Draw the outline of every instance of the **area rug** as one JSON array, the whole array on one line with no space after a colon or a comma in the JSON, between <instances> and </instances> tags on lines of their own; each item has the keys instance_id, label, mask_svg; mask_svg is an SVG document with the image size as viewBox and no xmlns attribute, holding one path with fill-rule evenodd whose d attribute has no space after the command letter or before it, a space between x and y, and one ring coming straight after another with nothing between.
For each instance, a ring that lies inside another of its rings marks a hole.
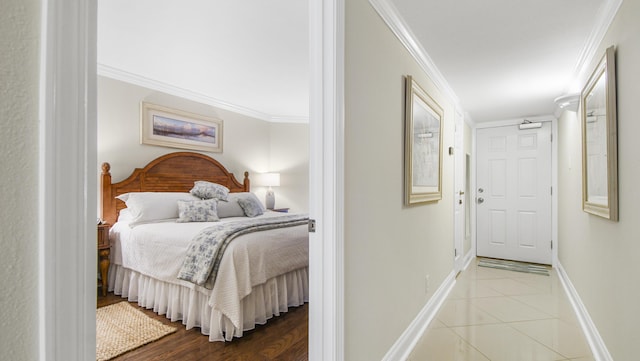
<instances>
[{"instance_id":1,"label":"area rug","mask_svg":"<svg viewBox=\"0 0 640 361\"><path fill-rule=\"evenodd\" d=\"M549 276L549 270L548 266L537 264L528 263L513 261L503 260L499 259L479 258L478 266L513 271L517 272L530 273L544 275Z\"/></svg>"},{"instance_id":2,"label":"area rug","mask_svg":"<svg viewBox=\"0 0 640 361\"><path fill-rule=\"evenodd\" d=\"M163 324L159 321L151 318L127 302L123 301L118 303L96 309L96 361L104 361L109 360L126 352L161 338L176 331L176 327L168 326Z\"/></svg>"}]
</instances>

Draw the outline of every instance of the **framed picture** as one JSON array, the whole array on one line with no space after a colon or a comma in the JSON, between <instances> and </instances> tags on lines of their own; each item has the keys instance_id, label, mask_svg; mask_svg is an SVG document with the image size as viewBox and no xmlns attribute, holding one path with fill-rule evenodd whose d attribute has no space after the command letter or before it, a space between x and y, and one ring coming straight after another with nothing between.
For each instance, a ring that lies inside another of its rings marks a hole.
<instances>
[{"instance_id":1,"label":"framed picture","mask_svg":"<svg viewBox=\"0 0 640 361\"><path fill-rule=\"evenodd\" d=\"M141 102L141 144L153 145L184 149L212 152L223 152L222 142L223 122L218 119L149 103Z\"/></svg>"},{"instance_id":2,"label":"framed picture","mask_svg":"<svg viewBox=\"0 0 640 361\"><path fill-rule=\"evenodd\" d=\"M405 103L405 204L412 204L426 202L433 202L442 199L441 181L442 177L442 124L444 116L443 108L415 82L411 76L406 76Z\"/></svg>"},{"instance_id":3,"label":"framed picture","mask_svg":"<svg viewBox=\"0 0 640 361\"><path fill-rule=\"evenodd\" d=\"M581 93L581 110L583 165L583 211L615 221L618 221L617 131L615 55L615 48L612 46L607 49L605 54L590 77Z\"/></svg>"}]
</instances>

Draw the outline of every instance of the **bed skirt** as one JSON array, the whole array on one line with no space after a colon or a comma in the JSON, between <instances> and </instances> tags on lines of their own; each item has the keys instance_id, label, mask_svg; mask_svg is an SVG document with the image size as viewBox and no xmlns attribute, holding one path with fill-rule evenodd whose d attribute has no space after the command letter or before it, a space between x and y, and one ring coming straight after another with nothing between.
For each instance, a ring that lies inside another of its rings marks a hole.
<instances>
[{"instance_id":1,"label":"bed skirt","mask_svg":"<svg viewBox=\"0 0 640 361\"><path fill-rule=\"evenodd\" d=\"M252 330L258 324L264 324L274 316L279 316L281 312L287 312L288 308L299 306L308 301L309 297L308 274L308 267L303 268L269 279L264 283L253 287L252 292L240 301L242 327L237 327L223 314L214 306L209 305L211 291L194 285L190 286L160 281L123 267L112 264L109 271L109 290L131 302L137 302L140 306L150 309L160 315L164 315L173 322L181 320L188 330L194 327L200 327L202 334L209 336L209 341L231 341L234 337L242 337L243 331Z\"/></svg>"}]
</instances>

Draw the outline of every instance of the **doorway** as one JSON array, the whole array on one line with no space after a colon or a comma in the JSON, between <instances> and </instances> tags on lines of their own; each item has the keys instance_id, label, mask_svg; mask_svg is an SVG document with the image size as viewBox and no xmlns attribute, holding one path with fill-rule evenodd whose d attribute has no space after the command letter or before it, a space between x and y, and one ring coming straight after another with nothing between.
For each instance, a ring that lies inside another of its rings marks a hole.
<instances>
[{"instance_id":1,"label":"doorway","mask_svg":"<svg viewBox=\"0 0 640 361\"><path fill-rule=\"evenodd\" d=\"M477 256L547 264L552 264L552 171L551 122L541 122L539 128L527 127L523 129L517 125L481 129L477 129L477 179L476 183L477 235Z\"/></svg>"},{"instance_id":2,"label":"doorway","mask_svg":"<svg viewBox=\"0 0 640 361\"><path fill-rule=\"evenodd\" d=\"M43 11L43 35L41 110L45 126L40 143L44 144L41 175L48 191L41 201L40 210L45 217L39 220L41 231L39 272L43 287L38 299L41 316L39 352L43 359L88 360L95 356L95 261L90 261L95 255L96 247L86 240L95 239L96 201L97 197L95 129L96 69L96 1L55 1L48 1ZM313 195L309 213L319 222L312 253L310 286L314 289L318 307L310 312L310 360L342 359L343 350L342 337L342 219L339 211L342 200L342 134L331 138L322 134L335 134L342 121L343 48L344 28L341 24L344 13L344 4L338 1L310 1L311 49L318 59L333 60L312 64L311 107L310 126L312 130L310 169L323 176L310 186ZM56 182L63 173L65 182ZM81 205L69 209L68 204Z\"/></svg>"},{"instance_id":3,"label":"doorway","mask_svg":"<svg viewBox=\"0 0 640 361\"><path fill-rule=\"evenodd\" d=\"M467 205L467 182L466 157L464 146L464 137L465 129L464 122L460 114L456 114L455 122L454 145L454 160L455 164L454 187L454 240L454 270L456 274L460 273L464 266L464 261L466 253L464 250L464 244L466 233L466 225L469 223L467 218L468 214L466 211Z\"/></svg>"}]
</instances>

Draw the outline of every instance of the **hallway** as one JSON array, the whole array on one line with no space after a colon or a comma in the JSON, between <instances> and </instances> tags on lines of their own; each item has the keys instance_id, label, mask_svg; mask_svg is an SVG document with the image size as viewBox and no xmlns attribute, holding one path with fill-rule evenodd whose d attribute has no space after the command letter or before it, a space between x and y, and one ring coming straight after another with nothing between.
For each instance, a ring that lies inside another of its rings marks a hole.
<instances>
[{"instance_id":1,"label":"hallway","mask_svg":"<svg viewBox=\"0 0 640 361\"><path fill-rule=\"evenodd\" d=\"M442 307L409 357L410 361L436 360L441 361L523 361L527 360L552 361L594 361L591 352L555 270L551 269L549 276L515 272L477 266L477 259L460 274L454 287Z\"/></svg>"}]
</instances>

